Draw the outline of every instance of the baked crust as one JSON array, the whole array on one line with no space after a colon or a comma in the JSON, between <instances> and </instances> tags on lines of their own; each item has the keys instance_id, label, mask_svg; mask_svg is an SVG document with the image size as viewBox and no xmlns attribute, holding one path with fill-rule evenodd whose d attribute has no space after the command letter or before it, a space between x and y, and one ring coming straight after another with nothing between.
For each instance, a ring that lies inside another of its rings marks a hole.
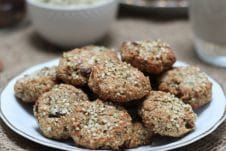
<instances>
[{"instance_id":1,"label":"baked crust","mask_svg":"<svg viewBox=\"0 0 226 151\"><path fill-rule=\"evenodd\" d=\"M120 49L122 58L122 60L127 62L129 63L143 72L151 74L160 74L165 71L171 68L174 63L175 63L176 59L175 53L173 51L171 47L166 43L158 40L156 41L145 41L125 42L123 43Z\"/></svg>"},{"instance_id":2,"label":"baked crust","mask_svg":"<svg viewBox=\"0 0 226 151\"><path fill-rule=\"evenodd\" d=\"M199 108L204 105L208 103L212 100L212 84L208 79L207 75L203 72L201 72L199 68L190 66L191 67L181 67L170 70L163 75L160 79L159 90L172 93L173 94L182 99L185 103L189 104L195 109Z\"/></svg>"},{"instance_id":3,"label":"baked crust","mask_svg":"<svg viewBox=\"0 0 226 151\"><path fill-rule=\"evenodd\" d=\"M86 47L80 48L64 53L60 60L57 70L57 77L65 82L65 83L80 87L87 85L88 79L92 71L92 67L98 63L100 63L106 60L119 60L117 56L117 55L113 49L108 49L104 47L92 46L88 46Z\"/></svg>"},{"instance_id":4,"label":"baked crust","mask_svg":"<svg viewBox=\"0 0 226 151\"><path fill-rule=\"evenodd\" d=\"M33 103L37 100L40 95L50 90L53 86L57 84L56 75L56 69L55 67L49 68L46 67L42 69L29 75L26 75L22 78L17 81L14 87L15 92L15 96L25 103Z\"/></svg>"},{"instance_id":5,"label":"baked crust","mask_svg":"<svg viewBox=\"0 0 226 151\"><path fill-rule=\"evenodd\" d=\"M48 92L44 93L38 100L35 105L33 110L41 131L46 137L56 139L65 139L69 138L69 136L68 125L71 119L71 115L73 112L75 107L81 102L88 102L88 98L85 93L71 85L61 84L62 85L57 85L53 87L53 89Z\"/></svg>"},{"instance_id":6,"label":"baked crust","mask_svg":"<svg viewBox=\"0 0 226 151\"><path fill-rule=\"evenodd\" d=\"M135 68L128 64L124 62L105 61L101 64L94 66L92 72L90 76L88 85L92 89L94 93L98 94L99 98L100 98L105 101L107 100L120 103L123 103L131 101L140 99L148 95L151 89L149 78L144 76L144 74Z\"/></svg>"},{"instance_id":7,"label":"baked crust","mask_svg":"<svg viewBox=\"0 0 226 151\"><path fill-rule=\"evenodd\" d=\"M169 93L158 91L151 91L149 96L143 103L139 111L139 115L140 115L145 126L149 131L153 131L155 133L163 136L180 137L186 134L195 128L195 125L196 115L193 111L190 105L188 104L183 103L183 101L173 95Z\"/></svg>"},{"instance_id":8,"label":"baked crust","mask_svg":"<svg viewBox=\"0 0 226 151\"><path fill-rule=\"evenodd\" d=\"M153 133L152 132L147 130L142 124L143 123L137 122L135 123L133 123L132 128L132 132L131 132L129 141L127 141L126 146L125 144L126 148L135 148L140 146L145 145L151 144L151 141Z\"/></svg>"},{"instance_id":9,"label":"baked crust","mask_svg":"<svg viewBox=\"0 0 226 151\"><path fill-rule=\"evenodd\" d=\"M109 102L104 102L100 100L97 100L93 102L86 102L80 103L80 105L76 107L72 119L70 126L70 134L77 145L91 149L110 149L117 150L124 147L125 142L129 139L131 131L132 125L132 120L130 116L124 108L119 106L114 105Z\"/></svg>"}]
</instances>

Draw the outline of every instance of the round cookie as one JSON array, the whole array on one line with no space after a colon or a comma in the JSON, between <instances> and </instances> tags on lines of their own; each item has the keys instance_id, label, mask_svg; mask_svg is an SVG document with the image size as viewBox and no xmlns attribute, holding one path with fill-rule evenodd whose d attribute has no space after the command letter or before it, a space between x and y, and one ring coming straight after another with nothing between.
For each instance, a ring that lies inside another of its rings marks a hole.
<instances>
[{"instance_id":1,"label":"round cookie","mask_svg":"<svg viewBox=\"0 0 226 151\"><path fill-rule=\"evenodd\" d=\"M45 92L49 91L56 83L56 69L55 67L49 68L46 67L42 69L29 75L26 75L22 78L17 81L14 87L15 95L18 98L24 102L29 103L33 103L37 100L39 96Z\"/></svg>"},{"instance_id":2,"label":"round cookie","mask_svg":"<svg viewBox=\"0 0 226 151\"><path fill-rule=\"evenodd\" d=\"M144 76L144 74L137 69L128 64L124 62L105 61L101 64L94 66L88 82L89 87L93 90L94 93L98 94L99 98L103 100L110 100L110 101L122 103L127 102L134 100L140 99L148 95L151 89L149 78Z\"/></svg>"},{"instance_id":3,"label":"round cookie","mask_svg":"<svg viewBox=\"0 0 226 151\"><path fill-rule=\"evenodd\" d=\"M150 132L141 124L143 123L137 122L135 123L133 123L132 127L132 131L130 135L130 139L126 144L125 146L128 148L132 148L139 147L139 146L151 144L152 132Z\"/></svg>"},{"instance_id":4,"label":"round cookie","mask_svg":"<svg viewBox=\"0 0 226 151\"><path fill-rule=\"evenodd\" d=\"M85 93L84 93L80 90L70 85L62 84L61 85L57 85L53 87L50 91L43 94L37 101L34 107L34 114L38 122L41 131L46 137L56 139L66 139L69 137L68 124L70 122L71 114L73 111L76 105L81 102L88 102L88 99Z\"/></svg>"},{"instance_id":5,"label":"round cookie","mask_svg":"<svg viewBox=\"0 0 226 151\"><path fill-rule=\"evenodd\" d=\"M87 148L92 149L111 149L115 150L119 149L124 146L124 145L129 138L131 131L132 124L130 115L127 113L125 109L119 106L114 105L109 102L102 102L101 100L97 100L93 102L84 102L80 103L80 105L75 108L74 112L70 126L70 134L73 139L77 145Z\"/></svg>"},{"instance_id":6,"label":"round cookie","mask_svg":"<svg viewBox=\"0 0 226 151\"><path fill-rule=\"evenodd\" d=\"M175 63L176 59L176 58L175 54L167 43L158 40L156 41L145 41L125 42L123 43L120 49L122 60L127 62L141 70L143 72L151 74L159 74L171 68L174 63Z\"/></svg>"},{"instance_id":7,"label":"round cookie","mask_svg":"<svg viewBox=\"0 0 226 151\"><path fill-rule=\"evenodd\" d=\"M189 104L186 104L181 100L173 95L169 93L158 91L151 91L149 96L143 103L140 109L139 113L141 117L145 127L149 130L155 132L153 133L159 134L163 136L180 137L184 135L194 129L195 125L196 115Z\"/></svg>"},{"instance_id":8,"label":"round cookie","mask_svg":"<svg viewBox=\"0 0 226 151\"><path fill-rule=\"evenodd\" d=\"M114 50L105 48L105 47L92 46L88 46L79 49L75 49L66 53L64 53L60 60L57 70L57 74L58 78L62 80L66 83L81 87L86 85L88 81L89 76L92 70L92 67L98 63L100 63L105 60L111 59L115 60L119 60Z\"/></svg>"},{"instance_id":9,"label":"round cookie","mask_svg":"<svg viewBox=\"0 0 226 151\"><path fill-rule=\"evenodd\" d=\"M207 75L205 73L201 72L199 68L190 66L191 67L181 67L170 70L164 74L160 80L159 89L159 90L172 93L173 94L180 98L186 103L190 104L194 109L196 109L211 101L212 97L212 84L208 79Z\"/></svg>"}]
</instances>

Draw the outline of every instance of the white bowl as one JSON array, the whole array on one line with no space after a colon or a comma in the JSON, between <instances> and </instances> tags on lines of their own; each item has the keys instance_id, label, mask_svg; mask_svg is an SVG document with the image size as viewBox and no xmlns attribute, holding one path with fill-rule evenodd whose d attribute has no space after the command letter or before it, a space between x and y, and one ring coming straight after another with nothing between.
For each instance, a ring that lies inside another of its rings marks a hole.
<instances>
[{"instance_id":1,"label":"white bowl","mask_svg":"<svg viewBox=\"0 0 226 151\"><path fill-rule=\"evenodd\" d=\"M118 0L103 0L94 4L90 5L70 6L59 6L46 4L42 3L37 0L27 0L28 11L31 19L35 28L37 32L47 40L52 43L54 43L60 46L67 47L79 46L93 43L104 36L108 30L110 26L116 17L118 5Z\"/></svg>"}]
</instances>

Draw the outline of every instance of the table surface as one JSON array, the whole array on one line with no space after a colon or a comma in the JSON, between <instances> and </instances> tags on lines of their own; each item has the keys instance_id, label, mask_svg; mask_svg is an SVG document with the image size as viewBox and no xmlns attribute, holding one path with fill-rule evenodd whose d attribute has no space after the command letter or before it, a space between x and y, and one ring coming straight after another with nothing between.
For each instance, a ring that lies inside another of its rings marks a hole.
<instances>
[{"instance_id":1,"label":"table surface","mask_svg":"<svg viewBox=\"0 0 226 151\"><path fill-rule=\"evenodd\" d=\"M186 18L178 19L157 19L149 16L131 15L120 15L120 16L110 29L108 33L98 44L104 45L110 47L118 48L123 41L130 40L153 39L161 39L170 43L177 55L177 60L182 60L192 65L198 66L209 75L214 78L226 89L226 82L225 69L218 68L205 64L198 59L195 53L192 38L192 31L189 22ZM8 83L10 79L29 67L59 57L64 49L55 47L44 40L37 34L31 25L22 25L8 30L0 31L0 59L4 64L4 68L3 72L0 72L0 91ZM53 149L42 146L25 139L12 131L5 125L0 118L0 151L11 150L22 151L35 150L33 151L44 150L53 150ZM182 151L189 150L211 150L226 151L226 122L224 122L216 131L199 141L185 147L178 149Z\"/></svg>"}]
</instances>

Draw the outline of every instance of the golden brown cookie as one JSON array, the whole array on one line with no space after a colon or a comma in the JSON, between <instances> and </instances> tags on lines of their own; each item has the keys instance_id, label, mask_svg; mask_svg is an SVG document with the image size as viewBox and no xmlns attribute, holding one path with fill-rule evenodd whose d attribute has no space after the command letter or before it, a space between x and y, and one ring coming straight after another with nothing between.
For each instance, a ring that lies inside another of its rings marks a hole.
<instances>
[{"instance_id":1,"label":"golden brown cookie","mask_svg":"<svg viewBox=\"0 0 226 151\"><path fill-rule=\"evenodd\" d=\"M134 100L140 99L144 97L149 94L149 92L151 89L149 78L145 77L144 74L137 69L128 64L124 62L105 61L101 64L94 66L92 72L90 76L88 85L92 89L94 93L98 94L99 98L103 100L108 100L121 103L128 102Z\"/></svg>"},{"instance_id":2,"label":"golden brown cookie","mask_svg":"<svg viewBox=\"0 0 226 151\"><path fill-rule=\"evenodd\" d=\"M36 118L39 125L41 131L46 137L56 139L67 139L69 136L68 128L68 124L70 121L71 117L71 113L73 112L76 105L81 102L88 102L88 97L80 90L71 85L61 84L62 85L57 85L53 87L53 89L48 92L44 93L41 97L40 96L34 107L34 114Z\"/></svg>"},{"instance_id":3,"label":"golden brown cookie","mask_svg":"<svg viewBox=\"0 0 226 151\"><path fill-rule=\"evenodd\" d=\"M42 69L29 75L26 75L22 78L17 81L14 87L16 97L23 101L24 102L29 103L33 103L37 100L39 96L45 92L49 91L56 83L56 69L55 67L49 68L46 67Z\"/></svg>"},{"instance_id":4,"label":"golden brown cookie","mask_svg":"<svg viewBox=\"0 0 226 151\"><path fill-rule=\"evenodd\" d=\"M137 122L135 123L133 123L132 128L132 132L131 132L129 141L127 142L125 146L128 148L132 148L139 147L139 146L151 144L152 134L153 133L149 131L141 124L143 123Z\"/></svg>"},{"instance_id":5,"label":"golden brown cookie","mask_svg":"<svg viewBox=\"0 0 226 151\"><path fill-rule=\"evenodd\" d=\"M176 58L175 54L167 43L158 40L156 41L145 41L125 42L123 43L120 49L122 58L122 60L127 62L141 70L143 72L151 74L159 74L171 68L174 63L175 63L176 59Z\"/></svg>"},{"instance_id":6,"label":"golden brown cookie","mask_svg":"<svg viewBox=\"0 0 226 151\"><path fill-rule=\"evenodd\" d=\"M90 74L92 70L92 67L98 63L100 63L105 60L111 59L115 60L119 60L114 50L105 48L105 47L92 46L88 46L79 49L75 49L66 53L64 53L60 60L57 70L57 74L58 78L62 80L66 83L81 87L86 85Z\"/></svg>"},{"instance_id":7,"label":"golden brown cookie","mask_svg":"<svg viewBox=\"0 0 226 151\"><path fill-rule=\"evenodd\" d=\"M181 100L173 95L169 93L158 91L151 91L150 95L149 96L143 103L140 109L139 113L141 117L145 127L149 130L155 132L153 133L159 134L163 136L180 137L184 135L194 129L195 125L196 115L189 104L186 104Z\"/></svg>"},{"instance_id":8,"label":"golden brown cookie","mask_svg":"<svg viewBox=\"0 0 226 151\"><path fill-rule=\"evenodd\" d=\"M198 108L206 104L212 100L212 84L208 79L207 75L203 72L201 72L199 68L190 66L191 67L181 67L170 70L163 75L161 79L160 78L159 90L172 93L173 94L180 98L186 103L190 104L194 109Z\"/></svg>"},{"instance_id":9,"label":"golden brown cookie","mask_svg":"<svg viewBox=\"0 0 226 151\"><path fill-rule=\"evenodd\" d=\"M102 102L101 100L97 100L93 102L83 102L78 106L76 106L75 111L72 117L72 120L70 126L70 134L73 139L77 145L87 148L92 149L112 149L114 150L119 149L124 146L125 142L129 139L129 135L131 132L131 128L132 124L130 115L126 111L125 109L119 106L114 105L109 102Z\"/></svg>"}]
</instances>

